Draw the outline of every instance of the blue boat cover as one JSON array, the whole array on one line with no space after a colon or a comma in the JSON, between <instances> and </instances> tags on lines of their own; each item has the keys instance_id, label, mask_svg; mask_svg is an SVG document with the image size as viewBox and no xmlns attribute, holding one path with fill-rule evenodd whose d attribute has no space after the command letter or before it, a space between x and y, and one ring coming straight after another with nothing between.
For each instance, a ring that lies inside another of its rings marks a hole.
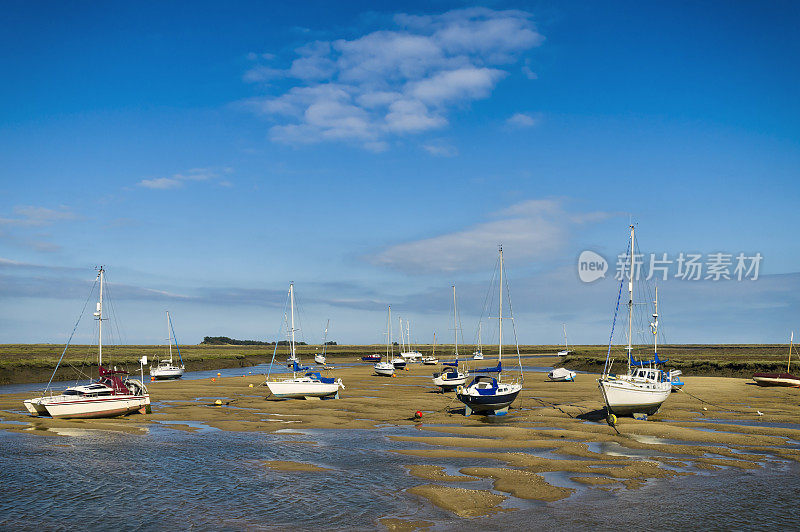
<instances>
[{"instance_id":1,"label":"blue boat cover","mask_svg":"<svg viewBox=\"0 0 800 532\"><path fill-rule=\"evenodd\" d=\"M459 363L459 361L457 358L455 361L451 362L443 362L444 367L445 366L454 367L458 367Z\"/></svg>"},{"instance_id":2,"label":"blue boat cover","mask_svg":"<svg viewBox=\"0 0 800 532\"><path fill-rule=\"evenodd\" d=\"M648 366L652 364L657 365L666 363L670 359L660 359L657 353L654 353L654 359L650 361L635 361L631 355L630 360L630 365L633 367L643 367Z\"/></svg>"},{"instance_id":3,"label":"blue boat cover","mask_svg":"<svg viewBox=\"0 0 800 532\"><path fill-rule=\"evenodd\" d=\"M296 361L293 361L293 372L298 372L306 370L311 369L310 367L306 366L299 366Z\"/></svg>"},{"instance_id":4,"label":"blue boat cover","mask_svg":"<svg viewBox=\"0 0 800 532\"><path fill-rule=\"evenodd\" d=\"M307 375L305 376L313 378L323 383L328 384L333 384L336 382L334 378L330 378L322 377L320 373L318 372L310 372L305 374Z\"/></svg>"},{"instance_id":5,"label":"blue boat cover","mask_svg":"<svg viewBox=\"0 0 800 532\"><path fill-rule=\"evenodd\" d=\"M484 368L472 370L471 373L475 374L486 373L498 373L502 372L502 368L501 363L499 361L497 366L492 368Z\"/></svg>"}]
</instances>

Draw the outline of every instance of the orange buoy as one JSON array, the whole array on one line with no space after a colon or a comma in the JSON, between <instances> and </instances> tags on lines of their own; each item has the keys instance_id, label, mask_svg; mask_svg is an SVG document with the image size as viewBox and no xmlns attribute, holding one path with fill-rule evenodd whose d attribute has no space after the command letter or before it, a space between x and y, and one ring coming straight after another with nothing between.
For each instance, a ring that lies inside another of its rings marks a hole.
<instances>
[{"instance_id":1,"label":"orange buoy","mask_svg":"<svg viewBox=\"0 0 800 532\"><path fill-rule=\"evenodd\" d=\"M221 373L217 373L217 377L221 377Z\"/></svg>"}]
</instances>

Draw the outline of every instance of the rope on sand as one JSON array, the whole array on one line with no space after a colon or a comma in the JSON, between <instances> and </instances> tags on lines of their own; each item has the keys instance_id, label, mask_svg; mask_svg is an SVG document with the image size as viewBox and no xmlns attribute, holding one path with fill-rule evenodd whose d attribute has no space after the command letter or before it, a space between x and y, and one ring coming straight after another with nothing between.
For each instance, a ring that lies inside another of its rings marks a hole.
<instances>
[{"instance_id":1,"label":"rope on sand","mask_svg":"<svg viewBox=\"0 0 800 532\"><path fill-rule=\"evenodd\" d=\"M678 392L679 391L705 404L730 412L742 414L752 414L753 412L738 410L720 405L707 401L686 391L682 388L678 388Z\"/></svg>"}]
</instances>

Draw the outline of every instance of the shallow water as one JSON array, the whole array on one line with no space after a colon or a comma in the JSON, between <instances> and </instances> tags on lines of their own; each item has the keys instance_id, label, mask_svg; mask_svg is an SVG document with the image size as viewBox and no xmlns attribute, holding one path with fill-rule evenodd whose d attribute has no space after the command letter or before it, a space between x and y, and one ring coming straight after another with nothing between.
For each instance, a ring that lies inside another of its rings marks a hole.
<instances>
[{"instance_id":1,"label":"shallow water","mask_svg":"<svg viewBox=\"0 0 800 532\"><path fill-rule=\"evenodd\" d=\"M388 436L441 436L423 426L387 426L378 430L283 429L272 434L219 431L200 423L175 422L199 429L190 432L169 428L169 422L150 423L142 435L80 428L52 431L66 436L49 438L0 430L0 529L108 529L112 524L146 530L173 528L224 529L375 529L381 516L432 521L439 530L463 529L552 528L619 528L634 525L648 529L769 527L791 522L796 502L792 494L800 491L800 466L789 462L769 462L765 468L752 471L727 470L676 479L649 480L640 490L617 489L610 493L573 482L569 473L548 473L544 476L554 484L577 489L572 497L552 504L511 498L501 506L517 510L485 518L461 520L402 490L428 481L409 476L403 465L417 463L443 464L447 473L456 475L463 466L497 466L497 461L466 459L428 459L395 453L390 450L428 448L424 444L393 441ZM263 465L263 460L287 460L314 464L331 470L323 472L289 472L270 470ZM448 484L469 489L492 489L490 480ZM622 449L599 448L595 451L616 453Z\"/></svg>"}]
</instances>

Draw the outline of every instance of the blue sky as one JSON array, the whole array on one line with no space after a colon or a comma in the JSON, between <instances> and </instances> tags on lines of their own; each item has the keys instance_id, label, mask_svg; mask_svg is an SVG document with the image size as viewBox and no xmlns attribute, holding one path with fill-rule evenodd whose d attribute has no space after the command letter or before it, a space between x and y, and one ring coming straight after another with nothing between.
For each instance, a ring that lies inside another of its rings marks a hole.
<instances>
[{"instance_id":1,"label":"blue sky","mask_svg":"<svg viewBox=\"0 0 800 532\"><path fill-rule=\"evenodd\" d=\"M799 44L795 34L800 15L797 3L463 2L235 3L12 3L6 4L0 44L0 280L0 342L62 341L69 334L99 264L106 264L124 343L158 343L164 339L163 310L170 309L179 341L197 343L207 334L273 340L280 329L286 287L294 280L302 303L304 339L319 342L326 319L331 318L330 338L342 342L382 342L386 303L397 315L410 319L415 340L449 337L449 286L457 283L465 338L473 339L499 242L504 244L520 342L558 343L565 322L572 342L601 344L607 339L617 288L612 275L587 285L577 278L577 256L588 248L612 261L626 246L629 217L636 221L641 249L647 253L762 254L758 280L710 282L669 279L660 291L663 334L673 342L781 342L800 326L800 249L797 242L800 161Z\"/></svg>"}]
</instances>

